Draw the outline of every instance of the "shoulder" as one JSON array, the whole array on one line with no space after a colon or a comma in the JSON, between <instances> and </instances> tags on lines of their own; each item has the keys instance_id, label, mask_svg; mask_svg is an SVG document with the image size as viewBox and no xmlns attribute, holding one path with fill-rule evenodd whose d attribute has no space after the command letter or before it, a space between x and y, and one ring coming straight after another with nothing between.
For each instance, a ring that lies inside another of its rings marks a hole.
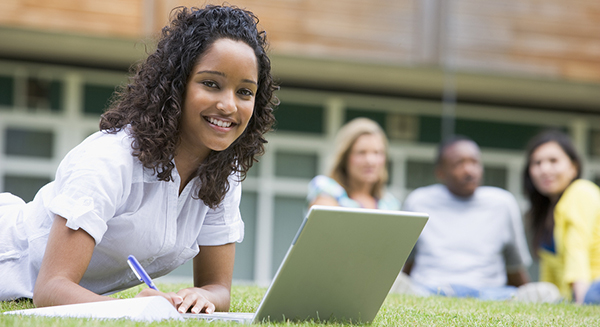
<instances>
[{"instance_id":1,"label":"shoulder","mask_svg":"<svg viewBox=\"0 0 600 327\"><path fill-rule=\"evenodd\" d=\"M597 185L590 181L582 179L578 179L571 183L565 191L561 197L557 206L561 205L578 203L588 205L593 205L594 203L600 206L600 189Z\"/></svg>"},{"instance_id":2,"label":"shoulder","mask_svg":"<svg viewBox=\"0 0 600 327\"><path fill-rule=\"evenodd\" d=\"M71 152L87 153L98 156L107 155L131 155L132 151L132 145L133 139L125 129L116 133L109 133L105 131L98 131L89 136L76 147Z\"/></svg>"},{"instance_id":3,"label":"shoulder","mask_svg":"<svg viewBox=\"0 0 600 327\"><path fill-rule=\"evenodd\" d=\"M479 186L476 191L476 196L483 200L496 202L503 201L503 202L516 203L516 200L513 194L506 190L497 187L489 186Z\"/></svg>"},{"instance_id":4,"label":"shoulder","mask_svg":"<svg viewBox=\"0 0 600 327\"><path fill-rule=\"evenodd\" d=\"M578 179L571 183L565 191L565 195L570 193L575 194L587 194L593 196L600 196L600 188L594 183L588 180L582 179Z\"/></svg>"},{"instance_id":5,"label":"shoulder","mask_svg":"<svg viewBox=\"0 0 600 327\"><path fill-rule=\"evenodd\" d=\"M334 179L323 175L319 175L312 179L309 185L309 193L317 196L323 193L337 197L345 193L345 191L341 185L337 183Z\"/></svg>"},{"instance_id":6,"label":"shoulder","mask_svg":"<svg viewBox=\"0 0 600 327\"><path fill-rule=\"evenodd\" d=\"M448 193L447 189L444 185L440 184L435 184L427 186L418 188L411 192L406 198L404 202L404 206L409 207L413 205L416 205L424 201L427 203L431 202L432 197L438 198Z\"/></svg>"},{"instance_id":7,"label":"shoulder","mask_svg":"<svg viewBox=\"0 0 600 327\"><path fill-rule=\"evenodd\" d=\"M319 175L314 178L310 183L308 189L307 201L311 203L320 197L327 197L335 199L339 205L344 206L354 206L353 203L348 203L349 198L344 188L333 179L329 177L323 175Z\"/></svg>"},{"instance_id":8,"label":"shoulder","mask_svg":"<svg viewBox=\"0 0 600 327\"><path fill-rule=\"evenodd\" d=\"M117 133L108 133L101 131L95 133L91 135L69 152L62 161L57 172L65 173L73 170L84 171L91 171L100 172L104 171L112 173L123 172L132 170L136 165L140 165L139 160L132 155L132 142L133 140L127 132L124 130Z\"/></svg>"},{"instance_id":9,"label":"shoulder","mask_svg":"<svg viewBox=\"0 0 600 327\"><path fill-rule=\"evenodd\" d=\"M442 195L448 193L447 189L444 185L440 184L434 184L432 185L427 186L423 187L420 187L416 189L409 194L407 198L412 198L416 199L424 197L429 197L433 195Z\"/></svg>"},{"instance_id":10,"label":"shoulder","mask_svg":"<svg viewBox=\"0 0 600 327\"><path fill-rule=\"evenodd\" d=\"M393 194L389 192L385 192L384 196L378 201L379 203L378 202L379 209L392 210L399 210L401 206L400 202Z\"/></svg>"}]
</instances>

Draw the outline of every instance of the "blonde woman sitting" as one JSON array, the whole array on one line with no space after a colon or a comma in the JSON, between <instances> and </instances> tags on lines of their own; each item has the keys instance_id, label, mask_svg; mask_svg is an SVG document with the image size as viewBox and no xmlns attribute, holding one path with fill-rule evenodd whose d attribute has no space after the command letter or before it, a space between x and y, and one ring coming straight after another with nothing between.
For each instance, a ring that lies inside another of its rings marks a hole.
<instances>
[{"instance_id":1,"label":"blonde woman sitting","mask_svg":"<svg viewBox=\"0 0 600 327\"><path fill-rule=\"evenodd\" d=\"M400 202L390 193L385 191L385 186L388 179L388 173L386 165L387 155L387 139L381 127L375 122L366 118L356 118L342 127L336 137L332 168L328 176L321 175L317 176L310 182L307 199L310 206L317 204L322 205L393 210L399 210Z\"/></svg>"}]
</instances>

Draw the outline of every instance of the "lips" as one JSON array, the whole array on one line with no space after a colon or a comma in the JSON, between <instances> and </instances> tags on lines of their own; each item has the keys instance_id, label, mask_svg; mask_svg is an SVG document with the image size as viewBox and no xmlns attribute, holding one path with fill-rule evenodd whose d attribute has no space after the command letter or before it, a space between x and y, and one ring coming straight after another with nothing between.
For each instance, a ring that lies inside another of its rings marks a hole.
<instances>
[{"instance_id":1,"label":"lips","mask_svg":"<svg viewBox=\"0 0 600 327\"><path fill-rule=\"evenodd\" d=\"M234 122L217 119L213 117L205 117L205 120L211 124L224 128L228 128L236 124L232 123Z\"/></svg>"}]
</instances>

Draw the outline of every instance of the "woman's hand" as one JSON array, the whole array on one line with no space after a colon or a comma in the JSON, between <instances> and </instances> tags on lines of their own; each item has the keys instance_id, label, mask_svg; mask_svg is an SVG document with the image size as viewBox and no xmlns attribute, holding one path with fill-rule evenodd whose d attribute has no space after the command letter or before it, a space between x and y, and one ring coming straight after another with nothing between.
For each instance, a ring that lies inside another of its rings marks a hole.
<instances>
[{"instance_id":1,"label":"woman's hand","mask_svg":"<svg viewBox=\"0 0 600 327\"><path fill-rule=\"evenodd\" d=\"M215 305L206 298L207 294L205 294L206 290L199 288L187 288L180 291L176 294L184 299L177 308L180 313L185 313L189 311L195 314L202 313L213 313L215 310Z\"/></svg>"},{"instance_id":2,"label":"woman's hand","mask_svg":"<svg viewBox=\"0 0 600 327\"><path fill-rule=\"evenodd\" d=\"M228 311L230 304L230 293L235 255L235 243L230 243L218 246L201 246L200 251L193 260L194 280L194 287L181 290L177 294L183 298L183 302L178 307L179 312L186 312L190 309L192 313L212 313L216 311Z\"/></svg>"},{"instance_id":3,"label":"woman's hand","mask_svg":"<svg viewBox=\"0 0 600 327\"><path fill-rule=\"evenodd\" d=\"M161 296L168 300L175 308L178 308L181 303L183 302L183 298L179 295L173 292L165 293L150 288L146 288L136 295L135 297L137 297Z\"/></svg>"}]
</instances>

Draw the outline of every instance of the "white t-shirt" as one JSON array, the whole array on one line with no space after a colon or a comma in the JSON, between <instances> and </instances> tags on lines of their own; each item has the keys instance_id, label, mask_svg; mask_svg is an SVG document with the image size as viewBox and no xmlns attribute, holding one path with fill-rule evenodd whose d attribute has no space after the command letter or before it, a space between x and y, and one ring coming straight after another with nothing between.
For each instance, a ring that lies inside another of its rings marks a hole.
<instances>
[{"instance_id":1,"label":"white t-shirt","mask_svg":"<svg viewBox=\"0 0 600 327\"><path fill-rule=\"evenodd\" d=\"M239 212L241 185L233 175L229 178L230 189L222 203L215 209L210 209L200 200L193 197L196 179L190 181L179 196L180 177L175 168L172 172L173 182L159 181L152 170L145 169L137 158L132 155L132 139L125 130L115 134L99 132L92 135L68 153L59 166L55 180L42 188L32 202L26 204L21 200L7 193L0 194L0 288L0 300L22 297L31 297L46 245L50 228L56 214L66 218L68 227L75 230L81 228L94 238L96 245L89 265L79 285L99 294L111 293L131 287L140 283L126 262L128 255L133 254L153 278L167 274L199 253L199 245L218 245L243 241L244 225Z\"/></svg>"},{"instance_id":2,"label":"white t-shirt","mask_svg":"<svg viewBox=\"0 0 600 327\"><path fill-rule=\"evenodd\" d=\"M507 281L506 273L531 264L531 258L528 250L519 208L512 194L499 188L482 186L470 197L464 198L452 194L444 185L437 184L417 189L406 198L403 210L428 213L430 217L415 247L414 262L410 275L415 282L434 288L454 284L477 288L505 286Z\"/></svg>"}]
</instances>

